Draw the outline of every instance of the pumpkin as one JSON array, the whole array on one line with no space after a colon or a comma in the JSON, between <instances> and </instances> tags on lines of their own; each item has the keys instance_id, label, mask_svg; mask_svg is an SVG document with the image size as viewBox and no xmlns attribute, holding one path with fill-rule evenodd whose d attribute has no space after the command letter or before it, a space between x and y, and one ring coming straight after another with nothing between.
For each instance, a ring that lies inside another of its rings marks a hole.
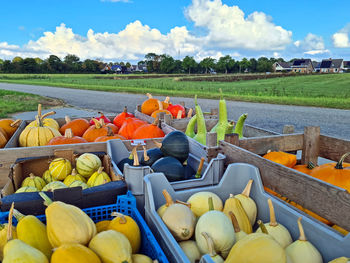
<instances>
[{"instance_id":1,"label":"pumpkin","mask_svg":"<svg viewBox=\"0 0 350 263\"><path fill-rule=\"evenodd\" d=\"M70 144L83 143L87 143L88 141L81 137L75 136L73 134L71 129L69 128L65 130L65 132L64 136L60 136L52 138L47 144L48 145L55 145Z\"/></svg>"},{"instance_id":2,"label":"pumpkin","mask_svg":"<svg viewBox=\"0 0 350 263\"><path fill-rule=\"evenodd\" d=\"M56 158L50 163L49 168L50 174L51 174L53 179L56 180L64 180L67 176L71 174L72 170L72 167L70 161L64 158Z\"/></svg>"},{"instance_id":3,"label":"pumpkin","mask_svg":"<svg viewBox=\"0 0 350 263\"><path fill-rule=\"evenodd\" d=\"M86 119L80 118L72 120L71 120L69 116L65 116L65 118L66 124L65 124L61 127L59 131L63 135L67 129L71 129L74 135L81 137L84 133L90 126L90 124Z\"/></svg>"},{"instance_id":4,"label":"pumpkin","mask_svg":"<svg viewBox=\"0 0 350 263\"><path fill-rule=\"evenodd\" d=\"M323 164L319 166L314 168L311 172L310 175L321 180L339 187L348 190L346 191L350 191L350 163L344 163L345 158L350 154L350 152L348 152L343 155L337 163L331 163Z\"/></svg>"},{"instance_id":5,"label":"pumpkin","mask_svg":"<svg viewBox=\"0 0 350 263\"><path fill-rule=\"evenodd\" d=\"M106 172L103 172L103 167L100 167L97 172L93 173L87 182L87 185L90 187L92 187L104 184L110 182L111 182L111 180L109 176Z\"/></svg>"},{"instance_id":6,"label":"pumpkin","mask_svg":"<svg viewBox=\"0 0 350 263\"><path fill-rule=\"evenodd\" d=\"M141 165L146 166L152 166L154 162L163 157L164 156L162 152L159 148L153 148L146 151L146 147L144 145L143 148L144 152L141 160Z\"/></svg>"},{"instance_id":7,"label":"pumpkin","mask_svg":"<svg viewBox=\"0 0 350 263\"><path fill-rule=\"evenodd\" d=\"M2 148L7 144L8 138L7 134L1 127L0 130L0 148Z\"/></svg>"},{"instance_id":8,"label":"pumpkin","mask_svg":"<svg viewBox=\"0 0 350 263\"><path fill-rule=\"evenodd\" d=\"M58 130L55 129L44 125L42 121L38 116L36 120L37 122L37 126L32 126L28 127L28 126L24 129L20 135L19 140L19 145L22 147L43 146L45 145L53 138L61 135Z\"/></svg>"},{"instance_id":9,"label":"pumpkin","mask_svg":"<svg viewBox=\"0 0 350 263\"><path fill-rule=\"evenodd\" d=\"M11 138L12 136L15 132L19 126L21 122L21 120L18 120L14 121L11 119L3 119L1 120L0 121L0 128L2 128L6 133L8 138Z\"/></svg>"},{"instance_id":10,"label":"pumpkin","mask_svg":"<svg viewBox=\"0 0 350 263\"><path fill-rule=\"evenodd\" d=\"M24 186L26 187L22 187L18 189L15 193L19 193L30 192L36 192L40 191L36 188L31 186Z\"/></svg>"},{"instance_id":11,"label":"pumpkin","mask_svg":"<svg viewBox=\"0 0 350 263\"><path fill-rule=\"evenodd\" d=\"M158 100L154 98L153 98L151 94L147 93L146 96L149 98L143 102L141 106L141 112L147 115L151 115L154 111L158 110L159 108Z\"/></svg>"},{"instance_id":12,"label":"pumpkin","mask_svg":"<svg viewBox=\"0 0 350 263\"><path fill-rule=\"evenodd\" d=\"M288 167L294 167L297 161L296 155L287 153L281 151L275 152L277 151L267 151L269 152L262 157L265 158L277 163L281 164Z\"/></svg>"},{"instance_id":13,"label":"pumpkin","mask_svg":"<svg viewBox=\"0 0 350 263\"><path fill-rule=\"evenodd\" d=\"M79 174L83 175L86 178L88 178L103 165L100 159L97 155L89 153L84 153L76 159L76 168Z\"/></svg>"},{"instance_id":14,"label":"pumpkin","mask_svg":"<svg viewBox=\"0 0 350 263\"><path fill-rule=\"evenodd\" d=\"M166 135L163 140L161 144L157 142L157 146L159 146L160 150L163 152L164 156L169 156L173 157L177 159L182 163L188 158L189 154L189 142L187 137L183 132L179 131L172 131L172 132Z\"/></svg>"},{"instance_id":15,"label":"pumpkin","mask_svg":"<svg viewBox=\"0 0 350 263\"><path fill-rule=\"evenodd\" d=\"M70 175L69 175L64 179L63 183L68 186L75 181L80 181L86 183L86 179L81 175L76 172L76 169L73 169Z\"/></svg>"},{"instance_id":16,"label":"pumpkin","mask_svg":"<svg viewBox=\"0 0 350 263\"><path fill-rule=\"evenodd\" d=\"M51 175L49 170L47 170L43 173L42 177L46 183L47 184L53 181L54 181L52 177L52 175Z\"/></svg>"},{"instance_id":17,"label":"pumpkin","mask_svg":"<svg viewBox=\"0 0 350 263\"><path fill-rule=\"evenodd\" d=\"M167 108L172 104L168 101L170 101L170 97L169 99L168 95L162 103L162 105L163 109L167 110Z\"/></svg>"},{"instance_id":18,"label":"pumpkin","mask_svg":"<svg viewBox=\"0 0 350 263\"><path fill-rule=\"evenodd\" d=\"M171 113L173 117L178 119L179 118L185 118L186 116L186 112L185 108L181 105L179 104L175 104L177 105L172 105L167 108L167 110ZM181 110L181 114L180 112Z\"/></svg>"},{"instance_id":19,"label":"pumpkin","mask_svg":"<svg viewBox=\"0 0 350 263\"><path fill-rule=\"evenodd\" d=\"M159 107L159 109L155 111L151 114L151 117L156 118L158 117L156 116L160 113L164 112L164 114L170 114L172 119L172 117L173 117L170 112L170 111L164 109L163 106L162 102L158 101Z\"/></svg>"},{"instance_id":20,"label":"pumpkin","mask_svg":"<svg viewBox=\"0 0 350 263\"><path fill-rule=\"evenodd\" d=\"M95 224L96 225L97 233L99 233L103 231L107 231L108 229L109 223L110 225L111 220L102 220L104 221L100 221Z\"/></svg>"},{"instance_id":21,"label":"pumpkin","mask_svg":"<svg viewBox=\"0 0 350 263\"><path fill-rule=\"evenodd\" d=\"M94 119L92 120L96 123L95 124L91 126L84 132L83 137L85 139L89 142L94 142L96 138L103 136L106 136L108 132L108 130L103 120L97 121L99 120Z\"/></svg>"},{"instance_id":22,"label":"pumpkin","mask_svg":"<svg viewBox=\"0 0 350 263\"><path fill-rule=\"evenodd\" d=\"M296 165L292 168L299 171L300 172L310 175L310 172L311 174L313 168L315 168L315 165L311 162L310 162L307 164Z\"/></svg>"},{"instance_id":23,"label":"pumpkin","mask_svg":"<svg viewBox=\"0 0 350 263\"><path fill-rule=\"evenodd\" d=\"M137 128L146 124L148 123L136 118L127 118L124 122L118 133L120 135L126 138L127 139L133 139L133 134Z\"/></svg>"},{"instance_id":24,"label":"pumpkin","mask_svg":"<svg viewBox=\"0 0 350 263\"><path fill-rule=\"evenodd\" d=\"M49 183L43 187L42 191L47 191L52 192L57 189L60 189L67 188L67 187L63 182L59 181L54 181L50 183Z\"/></svg>"},{"instance_id":25,"label":"pumpkin","mask_svg":"<svg viewBox=\"0 0 350 263\"><path fill-rule=\"evenodd\" d=\"M85 183L83 181L77 180L75 181L74 181L70 184L67 186L71 188L72 187L81 187L83 191L84 190L88 188L90 187Z\"/></svg>"},{"instance_id":26,"label":"pumpkin","mask_svg":"<svg viewBox=\"0 0 350 263\"><path fill-rule=\"evenodd\" d=\"M43 115L42 114L42 105L40 104L38 104L38 114L37 116L42 123L42 126L46 127L50 127L54 129L59 130L59 125L56 120L55 120L51 118L45 118L51 115L53 115L57 112L51 111L53 112L49 112ZM36 121L32 121L31 123L26 126L29 127L38 127L40 126L38 122Z\"/></svg>"},{"instance_id":27,"label":"pumpkin","mask_svg":"<svg viewBox=\"0 0 350 263\"><path fill-rule=\"evenodd\" d=\"M141 126L135 130L132 136L133 139L138 139L155 138L164 137L165 135L165 134L159 126L158 128L159 122L158 116L152 124L146 124Z\"/></svg>"},{"instance_id":28,"label":"pumpkin","mask_svg":"<svg viewBox=\"0 0 350 263\"><path fill-rule=\"evenodd\" d=\"M94 125L96 123L92 120L95 119L99 121L102 119L104 123L111 123L111 120L107 117L101 112L98 112L99 115L100 113L100 117L96 117L90 120L90 125Z\"/></svg>"},{"instance_id":29,"label":"pumpkin","mask_svg":"<svg viewBox=\"0 0 350 263\"><path fill-rule=\"evenodd\" d=\"M54 251L51 258L51 263L74 263L78 262L91 263L101 263L101 261L97 255L90 249L82 245L78 244L63 244Z\"/></svg>"},{"instance_id":30,"label":"pumpkin","mask_svg":"<svg viewBox=\"0 0 350 263\"><path fill-rule=\"evenodd\" d=\"M121 128L121 127L123 123L126 118L130 118L135 117L132 113L127 112L127 108L125 105L123 112L119 114L114 118L113 123L115 125L119 128Z\"/></svg>"},{"instance_id":31,"label":"pumpkin","mask_svg":"<svg viewBox=\"0 0 350 263\"><path fill-rule=\"evenodd\" d=\"M107 135L99 137L95 139L95 142L104 142L109 140L116 139L125 140L125 139L122 135L116 134L115 134L111 128L112 127L107 126L108 131Z\"/></svg>"},{"instance_id":32,"label":"pumpkin","mask_svg":"<svg viewBox=\"0 0 350 263\"><path fill-rule=\"evenodd\" d=\"M167 156L168 157L163 157L154 162L151 168L154 172L159 173L164 173L165 176L169 182L185 180L185 170L183 166L180 161L173 157Z\"/></svg>"},{"instance_id":33,"label":"pumpkin","mask_svg":"<svg viewBox=\"0 0 350 263\"><path fill-rule=\"evenodd\" d=\"M115 125L113 123L110 123L106 124L107 129L109 127L112 129L113 133L117 134L119 130L119 128Z\"/></svg>"},{"instance_id":34,"label":"pumpkin","mask_svg":"<svg viewBox=\"0 0 350 263\"><path fill-rule=\"evenodd\" d=\"M46 184L46 182L40 177L36 176L32 173L30 173L29 177L25 178L22 183L21 187L24 187L29 186L34 187L40 191Z\"/></svg>"}]
</instances>

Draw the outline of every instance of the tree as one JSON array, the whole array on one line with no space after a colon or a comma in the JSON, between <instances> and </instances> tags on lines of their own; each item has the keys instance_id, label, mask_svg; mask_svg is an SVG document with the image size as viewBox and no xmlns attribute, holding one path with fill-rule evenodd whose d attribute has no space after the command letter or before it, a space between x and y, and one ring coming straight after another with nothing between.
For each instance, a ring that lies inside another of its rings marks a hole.
<instances>
[{"instance_id":1,"label":"tree","mask_svg":"<svg viewBox=\"0 0 350 263\"><path fill-rule=\"evenodd\" d=\"M12 63L18 63L24 60L23 59L21 57L17 56L13 58Z\"/></svg>"},{"instance_id":2,"label":"tree","mask_svg":"<svg viewBox=\"0 0 350 263\"><path fill-rule=\"evenodd\" d=\"M159 72L160 66L160 64L161 60L166 56L164 55L158 55L154 53L149 53L145 55L145 60L147 67L148 72Z\"/></svg>"},{"instance_id":3,"label":"tree","mask_svg":"<svg viewBox=\"0 0 350 263\"><path fill-rule=\"evenodd\" d=\"M171 56L167 55L166 54L160 63L160 64L159 68L161 73L168 73L166 74L173 73L175 70L175 61Z\"/></svg>"},{"instance_id":4,"label":"tree","mask_svg":"<svg viewBox=\"0 0 350 263\"><path fill-rule=\"evenodd\" d=\"M249 60L250 64L250 69L249 67L250 72L257 72L257 65L258 63L256 59L255 58L252 58Z\"/></svg>"},{"instance_id":5,"label":"tree","mask_svg":"<svg viewBox=\"0 0 350 263\"><path fill-rule=\"evenodd\" d=\"M130 62L126 62L125 66L128 68L132 67L131 66L131 63Z\"/></svg>"},{"instance_id":6,"label":"tree","mask_svg":"<svg viewBox=\"0 0 350 263\"><path fill-rule=\"evenodd\" d=\"M88 59L87 59L83 62L82 66L82 70L83 68L84 72L89 73L97 73L101 71L99 69L100 63L94 60Z\"/></svg>"},{"instance_id":7,"label":"tree","mask_svg":"<svg viewBox=\"0 0 350 263\"><path fill-rule=\"evenodd\" d=\"M247 58L243 58L240 62L240 72L244 72L248 69L250 68L250 60L249 62Z\"/></svg>"},{"instance_id":8,"label":"tree","mask_svg":"<svg viewBox=\"0 0 350 263\"><path fill-rule=\"evenodd\" d=\"M65 56L64 61L66 67L66 71L69 72L77 73L77 72L81 71L81 65L80 58L78 56L71 54L69 54Z\"/></svg>"},{"instance_id":9,"label":"tree","mask_svg":"<svg viewBox=\"0 0 350 263\"><path fill-rule=\"evenodd\" d=\"M39 65L43 63L44 62L41 58L37 57L33 59L35 60L35 62Z\"/></svg>"},{"instance_id":10,"label":"tree","mask_svg":"<svg viewBox=\"0 0 350 263\"><path fill-rule=\"evenodd\" d=\"M3 64L2 65L2 72L7 73L13 73L14 71L13 65L10 60L5 60Z\"/></svg>"},{"instance_id":11,"label":"tree","mask_svg":"<svg viewBox=\"0 0 350 263\"><path fill-rule=\"evenodd\" d=\"M35 60L36 59L30 58L25 58L21 63L22 72L25 73L37 73L38 71L38 66Z\"/></svg>"},{"instance_id":12,"label":"tree","mask_svg":"<svg viewBox=\"0 0 350 263\"><path fill-rule=\"evenodd\" d=\"M50 55L48 59L47 60L47 67L49 72L54 73L61 73L63 69L63 64L59 57L58 57L55 55Z\"/></svg>"},{"instance_id":13,"label":"tree","mask_svg":"<svg viewBox=\"0 0 350 263\"><path fill-rule=\"evenodd\" d=\"M265 57L260 57L258 60L257 71L260 72L271 72L272 70L272 63Z\"/></svg>"},{"instance_id":14,"label":"tree","mask_svg":"<svg viewBox=\"0 0 350 263\"><path fill-rule=\"evenodd\" d=\"M227 55L223 57L220 57L216 65L216 69L220 72L227 74L229 70L233 68L235 63L235 60L229 55Z\"/></svg>"},{"instance_id":15,"label":"tree","mask_svg":"<svg viewBox=\"0 0 350 263\"><path fill-rule=\"evenodd\" d=\"M182 64L182 68L187 72L188 70L188 74L191 74L191 69L193 69L197 67L197 62L193 59L195 58L187 56L183 59Z\"/></svg>"},{"instance_id":16,"label":"tree","mask_svg":"<svg viewBox=\"0 0 350 263\"><path fill-rule=\"evenodd\" d=\"M215 66L215 59L214 59L210 57L206 57L208 58L204 58L199 64L201 67L205 69L205 74L207 74L209 69L214 68Z\"/></svg>"}]
</instances>

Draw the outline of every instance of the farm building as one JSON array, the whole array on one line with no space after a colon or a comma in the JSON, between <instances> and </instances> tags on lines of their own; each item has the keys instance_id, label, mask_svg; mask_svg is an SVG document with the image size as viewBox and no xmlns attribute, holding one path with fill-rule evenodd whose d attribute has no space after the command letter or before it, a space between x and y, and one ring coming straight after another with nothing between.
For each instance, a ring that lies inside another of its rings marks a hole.
<instances>
[{"instance_id":1,"label":"farm building","mask_svg":"<svg viewBox=\"0 0 350 263\"><path fill-rule=\"evenodd\" d=\"M298 73L312 73L314 70L313 64L311 60L312 59L296 59L298 60L294 60L291 66L293 72Z\"/></svg>"},{"instance_id":2,"label":"farm building","mask_svg":"<svg viewBox=\"0 0 350 263\"><path fill-rule=\"evenodd\" d=\"M322 60L320 67L320 72L323 73L339 73L343 72L344 66L343 59L333 59L329 58L331 59L326 59Z\"/></svg>"},{"instance_id":3,"label":"farm building","mask_svg":"<svg viewBox=\"0 0 350 263\"><path fill-rule=\"evenodd\" d=\"M278 62L280 61L273 63L273 71L276 72L290 72L292 70L291 65L289 62Z\"/></svg>"}]
</instances>

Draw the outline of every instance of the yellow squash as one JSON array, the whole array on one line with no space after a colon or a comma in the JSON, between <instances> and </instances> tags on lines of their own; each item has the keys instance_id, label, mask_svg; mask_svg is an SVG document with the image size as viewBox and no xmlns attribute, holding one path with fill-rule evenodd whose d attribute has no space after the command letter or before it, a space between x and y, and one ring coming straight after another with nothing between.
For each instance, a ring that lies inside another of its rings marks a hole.
<instances>
[{"instance_id":1,"label":"yellow squash","mask_svg":"<svg viewBox=\"0 0 350 263\"><path fill-rule=\"evenodd\" d=\"M52 202L44 193L40 192L40 196L45 200L45 204L48 206L45 211L47 222L47 228L48 238L52 246L56 248L63 244L68 243L78 243L84 245L88 244L88 243L97 233L95 224L89 216L76 206L71 205L58 201Z\"/></svg>"},{"instance_id":2,"label":"yellow squash","mask_svg":"<svg viewBox=\"0 0 350 263\"><path fill-rule=\"evenodd\" d=\"M132 263L132 249L129 241L124 234L118 232L113 230L108 230L99 233L93 237L89 244L89 248L91 249L99 256L103 263Z\"/></svg>"},{"instance_id":3,"label":"yellow squash","mask_svg":"<svg viewBox=\"0 0 350 263\"><path fill-rule=\"evenodd\" d=\"M157 211L158 215L162 218L162 215L163 217L165 211L170 205L174 204L174 202L171 197L169 193L164 189L162 192L164 197L166 201L166 203L160 207L159 207Z\"/></svg>"},{"instance_id":4,"label":"yellow squash","mask_svg":"<svg viewBox=\"0 0 350 263\"><path fill-rule=\"evenodd\" d=\"M76 172L76 169L73 169L70 175L69 175L64 179L63 183L68 186L70 186L71 183L75 181L80 181L84 183L86 183L86 179L81 175Z\"/></svg>"},{"instance_id":5,"label":"yellow squash","mask_svg":"<svg viewBox=\"0 0 350 263\"><path fill-rule=\"evenodd\" d=\"M108 230L108 227L111 221L109 220L104 220L99 222L98 222L94 225L96 225L97 233L101 233L100 232Z\"/></svg>"},{"instance_id":6,"label":"yellow squash","mask_svg":"<svg viewBox=\"0 0 350 263\"><path fill-rule=\"evenodd\" d=\"M57 158L50 162L49 169L50 173L54 181L55 180L64 180L67 176L71 174L72 170L72 167L70 161L64 158Z\"/></svg>"},{"instance_id":7,"label":"yellow squash","mask_svg":"<svg viewBox=\"0 0 350 263\"><path fill-rule=\"evenodd\" d=\"M52 175L51 175L49 170L47 170L43 173L42 178L46 183L46 184L50 183L54 181L52 177Z\"/></svg>"},{"instance_id":8,"label":"yellow squash","mask_svg":"<svg viewBox=\"0 0 350 263\"><path fill-rule=\"evenodd\" d=\"M101 263L101 261L97 255L90 249L80 244L63 244L55 250L53 254L51 259L51 263Z\"/></svg>"},{"instance_id":9,"label":"yellow squash","mask_svg":"<svg viewBox=\"0 0 350 263\"><path fill-rule=\"evenodd\" d=\"M212 197L213 202L214 206L214 210L222 211L223 207L223 205L222 201L219 196L218 197L215 193L202 191L194 194L186 201L192 206L190 208L197 218L198 217L209 211L208 200L208 198Z\"/></svg>"},{"instance_id":10,"label":"yellow squash","mask_svg":"<svg viewBox=\"0 0 350 263\"><path fill-rule=\"evenodd\" d=\"M232 223L234 228L235 234L235 242L236 242L242 239L248 235L243 231L240 229L237 219L231 210L230 212L229 210L229 214L231 218Z\"/></svg>"},{"instance_id":11,"label":"yellow squash","mask_svg":"<svg viewBox=\"0 0 350 263\"><path fill-rule=\"evenodd\" d=\"M111 182L111 180L109 176L106 172L103 172L103 167L100 167L97 172L94 172L89 179L88 178L87 185L90 187L92 187L104 184L110 182Z\"/></svg>"},{"instance_id":12,"label":"yellow squash","mask_svg":"<svg viewBox=\"0 0 350 263\"><path fill-rule=\"evenodd\" d=\"M78 181L74 181L69 185L67 186L70 187L78 187L80 186L83 190L89 188L89 186L85 183L81 181L77 180Z\"/></svg>"},{"instance_id":13,"label":"yellow squash","mask_svg":"<svg viewBox=\"0 0 350 263\"><path fill-rule=\"evenodd\" d=\"M0 261L2 261L3 257L3 252L4 246L5 246L7 242L8 224L2 224L4 225L0 225ZM12 226L12 235L15 240L17 237L16 228Z\"/></svg>"},{"instance_id":14,"label":"yellow squash","mask_svg":"<svg viewBox=\"0 0 350 263\"><path fill-rule=\"evenodd\" d=\"M36 176L32 173L30 173L29 177L26 177L23 181L21 187L25 187L27 186L34 187L40 191L46 184L46 183L41 177L37 176Z\"/></svg>"},{"instance_id":15,"label":"yellow squash","mask_svg":"<svg viewBox=\"0 0 350 263\"><path fill-rule=\"evenodd\" d=\"M124 215L120 213L114 212L111 215L116 217L110 222L108 226L108 230L114 230L119 232L125 235L128 239L131 245L133 254L137 253L139 251L141 243L141 233L139 228L136 222L129 216Z\"/></svg>"},{"instance_id":16,"label":"yellow squash","mask_svg":"<svg viewBox=\"0 0 350 263\"><path fill-rule=\"evenodd\" d=\"M50 127L54 129L59 130L59 124L55 120L51 118L47 118L47 117L55 114L57 112L52 111L47 113L43 115L42 114L42 105L40 104L38 104L38 114L37 116L43 124L44 127ZM32 121L31 123L26 126L28 127L35 127L38 125L36 121Z\"/></svg>"},{"instance_id":17,"label":"yellow squash","mask_svg":"<svg viewBox=\"0 0 350 263\"><path fill-rule=\"evenodd\" d=\"M211 238L208 233L204 232L201 233L205 239L207 243L207 248L208 246L209 253L208 253L211 258L212 261L216 263L223 263L224 261L222 257L216 253L215 248L213 240Z\"/></svg>"},{"instance_id":18,"label":"yellow squash","mask_svg":"<svg viewBox=\"0 0 350 263\"><path fill-rule=\"evenodd\" d=\"M85 153L83 154L77 158L76 163L76 168L79 174L80 174L86 178L88 178L102 166L102 163L100 159L97 155L89 153Z\"/></svg>"},{"instance_id":19,"label":"yellow squash","mask_svg":"<svg viewBox=\"0 0 350 263\"><path fill-rule=\"evenodd\" d=\"M350 261L350 259L345 257L339 257L341 258L337 258L327 263L349 263Z\"/></svg>"},{"instance_id":20,"label":"yellow squash","mask_svg":"<svg viewBox=\"0 0 350 263\"><path fill-rule=\"evenodd\" d=\"M200 261L202 255L201 254L197 245L195 241L191 240L188 240L179 242L181 248L184 252L191 263L195 263Z\"/></svg>"},{"instance_id":21,"label":"yellow squash","mask_svg":"<svg viewBox=\"0 0 350 263\"><path fill-rule=\"evenodd\" d=\"M253 180L249 180L245 188L241 194L235 195L235 199L236 198L240 201L242 206L246 213L252 226L255 224L257 213L257 207L253 199L249 197Z\"/></svg>"},{"instance_id":22,"label":"yellow squash","mask_svg":"<svg viewBox=\"0 0 350 263\"><path fill-rule=\"evenodd\" d=\"M52 192L57 189L67 188L67 187L63 182L59 181L54 181L50 183L49 183L46 185L45 186L42 190L43 191L48 191Z\"/></svg>"},{"instance_id":23,"label":"yellow squash","mask_svg":"<svg viewBox=\"0 0 350 263\"><path fill-rule=\"evenodd\" d=\"M38 190L37 188L29 186L24 186L26 187L22 187L18 189L15 193L19 193L30 192L37 192Z\"/></svg>"},{"instance_id":24,"label":"yellow squash","mask_svg":"<svg viewBox=\"0 0 350 263\"><path fill-rule=\"evenodd\" d=\"M153 260L147 256L142 254L133 254L132 257L132 263L153 263Z\"/></svg>"}]
</instances>

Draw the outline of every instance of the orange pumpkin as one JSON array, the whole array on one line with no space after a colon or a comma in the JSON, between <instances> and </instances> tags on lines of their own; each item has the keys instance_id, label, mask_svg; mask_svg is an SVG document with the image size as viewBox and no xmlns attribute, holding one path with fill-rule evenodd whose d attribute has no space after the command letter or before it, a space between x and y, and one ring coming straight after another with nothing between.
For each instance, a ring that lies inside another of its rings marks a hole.
<instances>
[{"instance_id":1,"label":"orange pumpkin","mask_svg":"<svg viewBox=\"0 0 350 263\"><path fill-rule=\"evenodd\" d=\"M162 102L158 101L159 109L155 111L151 114L151 117L156 118L159 113L164 112L166 114L170 114L171 118L172 118L172 117L171 113L167 110L165 110L164 111Z\"/></svg>"},{"instance_id":2,"label":"orange pumpkin","mask_svg":"<svg viewBox=\"0 0 350 263\"><path fill-rule=\"evenodd\" d=\"M345 158L350 154L350 152L348 152L343 155L337 163L326 163L314 168L310 174L312 176L326 182L339 187L345 189L349 192L350 192L350 163L344 163Z\"/></svg>"},{"instance_id":3,"label":"orange pumpkin","mask_svg":"<svg viewBox=\"0 0 350 263\"><path fill-rule=\"evenodd\" d=\"M287 153L280 151L269 151L268 153L263 156L263 157L272 161L283 165L289 167L294 167L297 161L296 155Z\"/></svg>"},{"instance_id":4,"label":"orange pumpkin","mask_svg":"<svg viewBox=\"0 0 350 263\"><path fill-rule=\"evenodd\" d=\"M122 136L118 134L115 134L112 129L108 126L107 125L108 131L108 132L106 136L103 136L96 138L95 142L104 142L109 140L116 139L124 140L126 139Z\"/></svg>"},{"instance_id":5,"label":"orange pumpkin","mask_svg":"<svg viewBox=\"0 0 350 263\"><path fill-rule=\"evenodd\" d=\"M154 98L153 98L151 94L147 93L148 99L143 102L141 106L141 112L147 115L151 115L154 111L158 110L159 108L158 100Z\"/></svg>"},{"instance_id":6,"label":"orange pumpkin","mask_svg":"<svg viewBox=\"0 0 350 263\"><path fill-rule=\"evenodd\" d=\"M106 136L108 132L108 128L107 127L104 123L103 119L100 119L99 121L93 118L92 120L94 121L95 125L89 126L91 127L87 129L83 135L83 138L87 140L89 142L93 142L97 139L96 138L103 136Z\"/></svg>"},{"instance_id":7,"label":"orange pumpkin","mask_svg":"<svg viewBox=\"0 0 350 263\"><path fill-rule=\"evenodd\" d=\"M106 124L106 126L111 128L113 132L113 133L117 134L119 130L119 128L115 125L111 123L107 123L109 124Z\"/></svg>"},{"instance_id":8,"label":"orange pumpkin","mask_svg":"<svg viewBox=\"0 0 350 263\"><path fill-rule=\"evenodd\" d=\"M127 118L124 122L118 133L120 135L121 135L127 139L133 139L133 134L138 127L139 129L139 127L147 124L147 123L137 118Z\"/></svg>"},{"instance_id":9,"label":"orange pumpkin","mask_svg":"<svg viewBox=\"0 0 350 263\"><path fill-rule=\"evenodd\" d=\"M131 113L127 112L127 108L125 105L123 112L119 114L114 118L113 123L115 125L119 128L121 127L123 123L126 118L131 118L135 116Z\"/></svg>"},{"instance_id":10,"label":"orange pumpkin","mask_svg":"<svg viewBox=\"0 0 350 263\"><path fill-rule=\"evenodd\" d=\"M164 137L165 135L163 131L158 127L159 121L158 116L152 124L148 124L141 126L134 131L132 138L135 139L140 139L153 138L157 138Z\"/></svg>"},{"instance_id":11,"label":"orange pumpkin","mask_svg":"<svg viewBox=\"0 0 350 263\"><path fill-rule=\"evenodd\" d=\"M85 139L81 137L77 136L75 136L70 128L69 128L65 130L65 135L52 138L47 144L48 145L54 145L71 144L81 143L85 143L89 142Z\"/></svg>"},{"instance_id":12,"label":"orange pumpkin","mask_svg":"<svg viewBox=\"0 0 350 263\"><path fill-rule=\"evenodd\" d=\"M0 130L0 148L2 148L6 145L8 140L7 134L1 127Z\"/></svg>"},{"instance_id":13,"label":"orange pumpkin","mask_svg":"<svg viewBox=\"0 0 350 263\"><path fill-rule=\"evenodd\" d=\"M11 119L3 119L1 120L0 121L0 128L2 128L6 133L8 138L11 138L12 136L15 132L19 126L21 122L21 120L18 120L14 121Z\"/></svg>"},{"instance_id":14,"label":"orange pumpkin","mask_svg":"<svg viewBox=\"0 0 350 263\"><path fill-rule=\"evenodd\" d=\"M311 162L307 163L309 164L300 165L296 165L292 168L298 171L306 174L310 174L311 173L313 168L315 168L315 165Z\"/></svg>"},{"instance_id":15,"label":"orange pumpkin","mask_svg":"<svg viewBox=\"0 0 350 263\"><path fill-rule=\"evenodd\" d=\"M71 120L69 116L66 116L65 118L66 124L63 125L59 130L61 134L65 134L66 129L71 129L74 135L79 136L81 137L84 133L90 126L89 121L85 120L87 119L78 118L80 119Z\"/></svg>"},{"instance_id":16,"label":"orange pumpkin","mask_svg":"<svg viewBox=\"0 0 350 263\"><path fill-rule=\"evenodd\" d=\"M170 98L168 97L166 97L164 101L162 103L163 109L167 110L166 109L172 104L169 102Z\"/></svg>"}]
</instances>

